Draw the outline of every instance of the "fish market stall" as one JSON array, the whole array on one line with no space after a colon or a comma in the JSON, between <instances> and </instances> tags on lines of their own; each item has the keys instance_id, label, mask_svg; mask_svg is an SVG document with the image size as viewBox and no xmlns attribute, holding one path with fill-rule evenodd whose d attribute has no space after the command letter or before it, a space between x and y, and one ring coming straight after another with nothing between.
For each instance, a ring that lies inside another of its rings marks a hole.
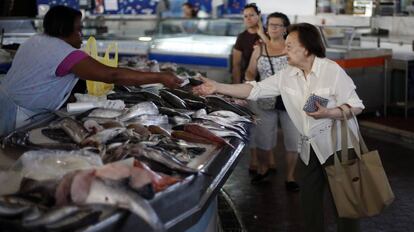
<instances>
[{"instance_id":1,"label":"fish market stall","mask_svg":"<svg viewBox=\"0 0 414 232\"><path fill-rule=\"evenodd\" d=\"M2 156L18 159L6 172L2 172L0 182L4 186L0 191L0 226L15 231L131 231L184 231L196 225L204 231L209 223L216 227L216 194L231 173L238 160L247 137L247 129L254 119L252 113L247 109L220 96L201 97L190 94L187 87L174 90L157 87L142 88L134 87L127 91L123 88L119 88L105 99L94 98L88 95L77 95L78 102L68 104L66 109L62 109L43 121L17 130L3 139ZM17 148L14 154L3 154Z\"/></svg>"}]
</instances>

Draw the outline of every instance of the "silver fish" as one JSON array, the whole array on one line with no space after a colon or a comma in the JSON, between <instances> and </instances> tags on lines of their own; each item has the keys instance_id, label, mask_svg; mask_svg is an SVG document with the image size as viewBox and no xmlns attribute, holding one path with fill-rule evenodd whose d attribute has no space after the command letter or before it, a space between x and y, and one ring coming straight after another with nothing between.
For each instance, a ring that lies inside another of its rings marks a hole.
<instances>
[{"instance_id":1,"label":"silver fish","mask_svg":"<svg viewBox=\"0 0 414 232\"><path fill-rule=\"evenodd\" d=\"M46 228L53 230L64 230L75 229L80 227L86 224L91 224L97 221L99 217L100 213L99 211L94 211L90 209L84 209L86 210L81 210L72 215L71 216L58 221L55 223L46 225Z\"/></svg>"},{"instance_id":2,"label":"silver fish","mask_svg":"<svg viewBox=\"0 0 414 232\"><path fill-rule=\"evenodd\" d=\"M142 144L138 144L134 145L131 145L131 155L138 156L136 157L143 156L149 159L160 163L174 170L175 170L187 173L196 173L199 172L195 169L187 167L187 166L177 159L172 154L168 154L168 151L161 149L163 148L153 147L151 148L146 146Z\"/></svg>"},{"instance_id":3,"label":"silver fish","mask_svg":"<svg viewBox=\"0 0 414 232\"><path fill-rule=\"evenodd\" d=\"M184 124L189 123L191 122L191 118L189 118L178 116L172 116L174 117L170 117L171 124L172 123L176 125Z\"/></svg>"},{"instance_id":4,"label":"silver fish","mask_svg":"<svg viewBox=\"0 0 414 232\"><path fill-rule=\"evenodd\" d=\"M88 131L84 128L82 124L71 118L67 117L55 123L50 124L50 128L60 128L64 130L72 139L75 142L79 144L89 135Z\"/></svg>"},{"instance_id":5,"label":"silver fish","mask_svg":"<svg viewBox=\"0 0 414 232\"><path fill-rule=\"evenodd\" d=\"M23 220L30 221L31 221L38 218L42 215L44 214L43 210L41 210L37 207L31 207L30 209L25 212L23 216Z\"/></svg>"},{"instance_id":6,"label":"silver fish","mask_svg":"<svg viewBox=\"0 0 414 232\"><path fill-rule=\"evenodd\" d=\"M90 117L107 118L115 118L123 114L124 112L121 110L103 109L95 109L87 116Z\"/></svg>"},{"instance_id":7,"label":"silver fish","mask_svg":"<svg viewBox=\"0 0 414 232\"><path fill-rule=\"evenodd\" d=\"M21 214L30 209L30 206L26 205L12 204L5 202L0 202L0 216L16 216Z\"/></svg>"},{"instance_id":8,"label":"silver fish","mask_svg":"<svg viewBox=\"0 0 414 232\"><path fill-rule=\"evenodd\" d=\"M168 116L164 115L142 115L130 121L131 122L136 123L140 123L146 126L153 125L161 125L168 124Z\"/></svg>"},{"instance_id":9,"label":"silver fish","mask_svg":"<svg viewBox=\"0 0 414 232\"><path fill-rule=\"evenodd\" d=\"M144 115L158 115L159 113L157 106L152 102L148 101L146 102L142 102L135 105L128 109L128 111L120 116L119 115L119 120L125 122L123 121L127 121L139 116Z\"/></svg>"},{"instance_id":10,"label":"silver fish","mask_svg":"<svg viewBox=\"0 0 414 232\"><path fill-rule=\"evenodd\" d=\"M65 207L61 207L50 210L39 217L33 220L23 220L21 224L25 227L34 227L41 226L54 223L64 218L72 215L80 210L79 207L75 206L63 206Z\"/></svg>"},{"instance_id":11,"label":"silver fish","mask_svg":"<svg viewBox=\"0 0 414 232\"><path fill-rule=\"evenodd\" d=\"M221 117L233 122L241 122L252 123L252 120L244 116L241 116L231 111L221 110L220 111L216 111L212 112L209 114L207 115Z\"/></svg>"},{"instance_id":12,"label":"silver fish","mask_svg":"<svg viewBox=\"0 0 414 232\"><path fill-rule=\"evenodd\" d=\"M126 187L122 182L116 181L104 180L99 178L95 178L91 185L90 190L85 202L77 202L82 204L100 204L111 205L130 210L133 213L140 217L153 228L154 231L166 231L163 224L155 212L150 204L136 193Z\"/></svg>"},{"instance_id":13,"label":"silver fish","mask_svg":"<svg viewBox=\"0 0 414 232\"><path fill-rule=\"evenodd\" d=\"M127 128L116 127L118 128L114 128L106 129L97 133L97 134L90 136L82 141L81 144L82 146L91 145L97 147L104 144L109 140L124 132L126 129Z\"/></svg>"}]
</instances>

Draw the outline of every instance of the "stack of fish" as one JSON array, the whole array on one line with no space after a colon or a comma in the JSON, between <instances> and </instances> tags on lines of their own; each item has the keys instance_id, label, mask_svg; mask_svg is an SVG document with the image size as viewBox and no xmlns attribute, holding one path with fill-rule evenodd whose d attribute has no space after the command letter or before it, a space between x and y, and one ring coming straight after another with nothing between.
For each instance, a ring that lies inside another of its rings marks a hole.
<instances>
[{"instance_id":1,"label":"stack of fish","mask_svg":"<svg viewBox=\"0 0 414 232\"><path fill-rule=\"evenodd\" d=\"M30 187L23 181L18 193L0 198L0 217L20 220L25 228L38 228L54 230L76 225L78 228L97 221L106 210L97 209L94 205L110 205L120 208L124 208L138 215L155 230L162 230L163 226L157 215L146 200L153 197L156 192L162 191L169 186L184 179L189 175L204 172L199 169L203 167L207 159L200 159L200 165L188 165L203 156L210 157L224 147L234 148L230 139L247 140L246 125L253 122L253 114L245 108L229 102L218 96L200 97L182 89L162 89L156 92L142 90L135 92L118 92L108 95L108 99L123 100L128 108L120 110L98 108L82 113L74 117L65 117L57 119L46 126L12 134L5 139L4 143L24 146L30 148L65 149L74 150L78 149L92 151L99 154L105 166L68 172L65 176L46 181L34 180L36 188ZM23 204L11 199L33 196L33 192L42 199L51 199L50 203L42 205L32 202ZM54 188L39 193L38 189L45 189L51 182L55 182ZM132 164L126 165L123 161L133 159ZM81 224L76 218L86 218ZM53 220L42 218L51 216Z\"/></svg>"}]
</instances>

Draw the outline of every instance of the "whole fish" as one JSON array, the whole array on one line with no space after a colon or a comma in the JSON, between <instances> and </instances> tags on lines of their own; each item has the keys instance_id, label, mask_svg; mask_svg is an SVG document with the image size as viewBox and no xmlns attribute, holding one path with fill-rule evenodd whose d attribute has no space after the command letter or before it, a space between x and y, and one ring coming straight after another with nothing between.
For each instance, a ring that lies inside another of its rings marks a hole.
<instances>
[{"instance_id":1,"label":"whole fish","mask_svg":"<svg viewBox=\"0 0 414 232\"><path fill-rule=\"evenodd\" d=\"M184 91L185 90L175 89L164 89L169 92L170 92L175 95L181 98L182 99L190 99L198 102L202 102L205 103L206 101L207 100L203 97L195 95L190 92Z\"/></svg>"},{"instance_id":2,"label":"whole fish","mask_svg":"<svg viewBox=\"0 0 414 232\"><path fill-rule=\"evenodd\" d=\"M207 102L207 104L211 107L215 109L218 109L231 111L237 113L238 115L251 117L255 114L250 111L251 110L246 110L243 108L236 106L236 104L233 104L227 101L220 97L216 96L208 96L207 98L206 96Z\"/></svg>"},{"instance_id":3,"label":"whole fish","mask_svg":"<svg viewBox=\"0 0 414 232\"><path fill-rule=\"evenodd\" d=\"M141 102L148 101L147 97L143 96L142 94L138 94L135 92L117 92L107 95L107 99L112 100L122 100L126 103L124 104L136 104Z\"/></svg>"},{"instance_id":4,"label":"whole fish","mask_svg":"<svg viewBox=\"0 0 414 232\"><path fill-rule=\"evenodd\" d=\"M84 121L83 125L87 131L93 134L95 134L103 130L104 128L104 127L98 124L99 123L94 120L91 119Z\"/></svg>"},{"instance_id":5,"label":"whole fish","mask_svg":"<svg viewBox=\"0 0 414 232\"><path fill-rule=\"evenodd\" d=\"M30 209L30 205L24 205L7 203L7 202L0 201L0 216L15 216L20 215L29 210Z\"/></svg>"},{"instance_id":6,"label":"whole fish","mask_svg":"<svg viewBox=\"0 0 414 232\"><path fill-rule=\"evenodd\" d=\"M72 139L72 140L78 144L80 144L89 134L87 130L85 129L81 123L71 118L67 117L59 121L54 123L51 123L49 127L52 128L60 128L64 130Z\"/></svg>"},{"instance_id":7,"label":"whole fish","mask_svg":"<svg viewBox=\"0 0 414 232\"><path fill-rule=\"evenodd\" d=\"M174 108L185 109L187 109L187 106L184 100L183 100L174 94L168 91L164 90L160 90L159 94L163 99L165 101L172 105L173 105Z\"/></svg>"},{"instance_id":8,"label":"whole fish","mask_svg":"<svg viewBox=\"0 0 414 232\"><path fill-rule=\"evenodd\" d=\"M148 101L150 101L154 103L158 106L162 106L167 107L171 106L167 103L159 96L158 95L148 91L142 91L134 93L143 97Z\"/></svg>"},{"instance_id":9,"label":"whole fish","mask_svg":"<svg viewBox=\"0 0 414 232\"><path fill-rule=\"evenodd\" d=\"M223 110L218 110L220 111L215 111L208 114L208 115L212 116L216 116L228 119L229 121L236 122L241 122L252 123L252 120L243 116L241 116L231 111Z\"/></svg>"},{"instance_id":10,"label":"whole fish","mask_svg":"<svg viewBox=\"0 0 414 232\"><path fill-rule=\"evenodd\" d=\"M235 132L230 130L225 130L219 129L215 127L209 127L211 126L202 125L205 127L211 131L211 132L217 136L224 138L234 138L232 137L245 141L247 140L247 138L242 136Z\"/></svg>"},{"instance_id":11,"label":"whole fish","mask_svg":"<svg viewBox=\"0 0 414 232\"><path fill-rule=\"evenodd\" d=\"M151 206L147 201L131 190L122 182L118 181L105 180L98 178L96 178L92 181L89 192L85 199L80 199L75 203L82 204L102 204L115 206L121 208L127 209L141 218L150 225L153 231L165 231L163 224Z\"/></svg>"},{"instance_id":12,"label":"whole fish","mask_svg":"<svg viewBox=\"0 0 414 232\"><path fill-rule=\"evenodd\" d=\"M54 230L62 230L67 231L71 230L72 231L78 228L80 228L84 226L92 224L98 221L101 212L92 210L90 209L83 209L85 210L80 210L69 217L64 218L54 223L48 224L46 226L47 229Z\"/></svg>"},{"instance_id":13,"label":"whole fish","mask_svg":"<svg viewBox=\"0 0 414 232\"><path fill-rule=\"evenodd\" d=\"M245 136L247 133L246 129L243 127L238 126L233 124L229 122L223 121L222 118L219 117L215 118L212 116L204 115L199 115L199 117L195 118L193 118L193 122L195 122L203 124L203 125L206 124L210 126L213 126L218 128L231 130L237 133L241 136Z\"/></svg>"},{"instance_id":14,"label":"whole fish","mask_svg":"<svg viewBox=\"0 0 414 232\"><path fill-rule=\"evenodd\" d=\"M94 109L93 111L89 113L88 117L108 118L115 118L121 115L124 112L121 110L105 109L97 108L99 109Z\"/></svg>"},{"instance_id":15,"label":"whole fish","mask_svg":"<svg viewBox=\"0 0 414 232\"><path fill-rule=\"evenodd\" d=\"M228 145L233 148L235 147L222 138L216 135L206 128L201 125L193 123L189 123L184 125L184 131L204 138L208 139L208 140L218 144L221 146L226 145Z\"/></svg>"},{"instance_id":16,"label":"whole fish","mask_svg":"<svg viewBox=\"0 0 414 232\"><path fill-rule=\"evenodd\" d=\"M142 102L135 105L128 109L128 111L120 116L119 117L118 119L121 121L127 121L142 115L158 115L159 113L157 106L152 102L146 101L148 102Z\"/></svg>"},{"instance_id":17,"label":"whole fish","mask_svg":"<svg viewBox=\"0 0 414 232\"><path fill-rule=\"evenodd\" d=\"M116 127L118 128L114 128L106 129L97 133L97 134L90 136L83 140L81 143L82 146L90 146L99 147L104 144L111 139L122 133L127 129L122 127Z\"/></svg>"},{"instance_id":18,"label":"whole fish","mask_svg":"<svg viewBox=\"0 0 414 232\"><path fill-rule=\"evenodd\" d=\"M188 142L206 144L213 144L216 143L208 139L191 133L184 131L182 131L174 130L171 134L173 138L180 139Z\"/></svg>"},{"instance_id":19,"label":"whole fish","mask_svg":"<svg viewBox=\"0 0 414 232\"><path fill-rule=\"evenodd\" d=\"M164 115L143 115L128 121L131 123L140 123L147 126L152 125L163 125L168 124L168 116Z\"/></svg>"},{"instance_id":20,"label":"whole fish","mask_svg":"<svg viewBox=\"0 0 414 232\"><path fill-rule=\"evenodd\" d=\"M59 141L61 143L73 143L73 140L63 129L59 128L54 129L50 128L42 128L41 131L42 134L47 137L53 140Z\"/></svg>"},{"instance_id":21,"label":"whole fish","mask_svg":"<svg viewBox=\"0 0 414 232\"><path fill-rule=\"evenodd\" d=\"M178 116L174 116L169 118L169 122L174 125L186 124L187 123L191 122L191 118Z\"/></svg>"},{"instance_id":22,"label":"whole fish","mask_svg":"<svg viewBox=\"0 0 414 232\"><path fill-rule=\"evenodd\" d=\"M55 208L48 211L39 217L32 220L23 220L21 224L25 227L36 227L54 223L66 217L70 216L74 214L80 210L79 207L75 206L65 206L63 207Z\"/></svg>"},{"instance_id":23,"label":"whole fish","mask_svg":"<svg viewBox=\"0 0 414 232\"><path fill-rule=\"evenodd\" d=\"M147 147L141 144L131 145L131 155L138 157L143 156L148 159L158 162L170 168L171 169L179 171L186 173L197 173L198 171L194 169L190 168L183 164L178 160L174 158L174 156L168 154L168 152L160 148L154 147Z\"/></svg>"},{"instance_id":24,"label":"whole fish","mask_svg":"<svg viewBox=\"0 0 414 232\"><path fill-rule=\"evenodd\" d=\"M144 138L148 138L151 134L151 131L146 127L144 125L137 122L132 123L128 124L127 128L132 130L137 133Z\"/></svg>"},{"instance_id":25,"label":"whole fish","mask_svg":"<svg viewBox=\"0 0 414 232\"><path fill-rule=\"evenodd\" d=\"M170 117L176 116L187 117L188 119L192 119L191 118L189 115L182 113L178 111L176 110L178 109L173 109L165 107L159 107L159 111L161 115L162 114L166 115Z\"/></svg>"},{"instance_id":26,"label":"whole fish","mask_svg":"<svg viewBox=\"0 0 414 232\"><path fill-rule=\"evenodd\" d=\"M159 126L154 125L150 125L149 127L148 125L148 130L153 134L159 134L169 137L171 136L171 133L165 129Z\"/></svg>"},{"instance_id":27,"label":"whole fish","mask_svg":"<svg viewBox=\"0 0 414 232\"><path fill-rule=\"evenodd\" d=\"M207 106L204 102L198 101L197 101L190 99L185 98L182 100L184 100L189 109L193 110L197 110L202 109L207 107Z\"/></svg>"}]
</instances>

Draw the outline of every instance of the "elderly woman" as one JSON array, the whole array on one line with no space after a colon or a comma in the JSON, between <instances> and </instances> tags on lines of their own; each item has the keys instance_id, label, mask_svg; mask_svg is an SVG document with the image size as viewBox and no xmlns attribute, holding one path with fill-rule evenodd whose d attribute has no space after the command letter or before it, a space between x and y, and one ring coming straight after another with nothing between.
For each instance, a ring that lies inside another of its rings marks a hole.
<instances>
[{"instance_id":1,"label":"elderly woman","mask_svg":"<svg viewBox=\"0 0 414 232\"><path fill-rule=\"evenodd\" d=\"M318 29L309 23L291 25L288 29L288 35L286 41L286 52L288 60L288 67L261 82L253 82L232 85L219 83L203 78L204 84L193 89L194 93L205 94L219 93L241 98L256 99L281 95L288 114L301 135L300 150L301 161L297 163L300 174L301 199L306 231L324 232L323 211L323 195L327 180L324 166L326 162L332 160L333 148L331 137L331 130L333 119L343 119L342 113L338 106L347 106L355 114L361 113L364 107L355 90L355 85L351 79L339 65L325 57L325 50ZM317 111L310 113L304 112L303 107L306 101L312 93L329 100L326 108L317 103ZM338 231L359 231L358 220L345 219L339 218L338 223ZM349 128L355 133L358 126L353 122ZM341 149L340 145L335 145L337 151ZM337 133L338 141L340 141L340 133ZM348 148L352 148L352 144L348 144Z\"/></svg>"},{"instance_id":2,"label":"elderly woman","mask_svg":"<svg viewBox=\"0 0 414 232\"><path fill-rule=\"evenodd\" d=\"M13 61L11 68L4 78L0 79L0 105L2 109L0 116L0 136L5 135L15 129L31 122L30 117L43 111L53 111L59 109L67 98L78 79L97 81L122 85L138 85L152 83L162 83L170 88L178 87L181 80L171 73L160 73L140 72L122 68L114 68L103 65L83 52L78 50L82 44L81 29L81 12L65 6L55 6L48 11L43 20L44 33L35 35L20 46Z\"/></svg>"}]
</instances>

